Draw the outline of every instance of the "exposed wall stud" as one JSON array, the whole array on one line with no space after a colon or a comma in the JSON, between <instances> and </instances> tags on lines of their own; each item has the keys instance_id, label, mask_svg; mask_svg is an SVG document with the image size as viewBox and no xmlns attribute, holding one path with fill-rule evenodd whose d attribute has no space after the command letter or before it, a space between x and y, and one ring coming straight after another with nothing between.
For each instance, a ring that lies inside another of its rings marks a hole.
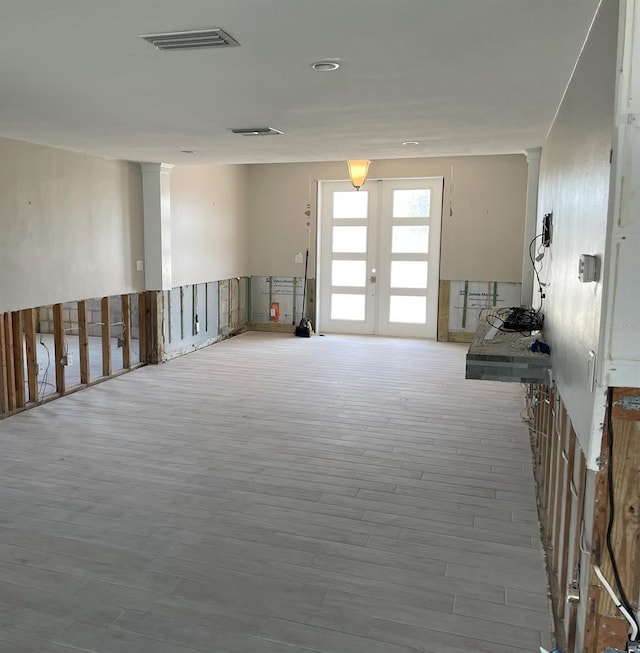
<instances>
[{"instance_id":1,"label":"exposed wall stud","mask_svg":"<svg viewBox=\"0 0 640 653\"><path fill-rule=\"evenodd\" d=\"M123 342L122 352L123 364L123 369L129 369L131 366L131 314L131 300L130 295L124 294L121 296L122 308L123 334L122 336Z\"/></svg>"},{"instance_id":2,"label":"exposed wall stud","mask_svg":"<svg viewBox=\"0 0 640 653\"><path fill-rule=\"evenodd\" d=\"M87 301L78 301L77 305L78 317L78 334L79 346L80 384L86 384L90 383L90 359L89 338L88 323L89 325Z\"/></svg>"},{"instance_id":3,"label":"exposed wall stud","mask_svg":"<svg viewBox=\"0 0 640 653\"><path fill-rule=\"evenodd\" d=\"M449 318L450 296L450 282L446 280L440 280L439 285L438 308L438 320L437 337L438 341L449 341Z\"/></svg>"},{"instance_id":4,"label":"exposed wall stud","mask_svg":"<svg viewBox=\"0 0 640 653\"><path fill-rule=\"evenodd\" d=\"M110 297L103 297L101 300L101 312L102 358L103 376L110 376L112 372L111 349L111 333L110 324L111 320L110 313Z\"/></svg>"},{"instance_id":5,"label":"exposed wall stud","mask_svg":"<svg viewBox=\"0 0 640 653\"><path fill-rule=\"evenodd\" d=\"M4 314L0 313L0 414L9 412L8 381L8 374L6 353L5 332Z\"/></svg>"},{"instance_id":6,"label":"exposed wall stud","mask_svg":"<svg viewBox=\"0 0 640 653\"><path fill-rule=\"evenodd\" d=\"M149 333L148 320L149 320L147 304L147 293L140 293L138 296L138 319L139 343L140 363L147 363L149 359L149 348L148 343Z\"/></svg>"},{"instance_id":7,"label":"exposed wall stud","mask_svg":"<svg viewBox=\"0 0 640 653\"><path fill-rule=\"evenodd\" d=\"M36 309L31 308L22 311L27 362L28 386L28 401L34 403L38 401L38 366L37 355L36 332Z\"/></svg>"},{"instance_id":8,"label":"exposed wall stud","mask_svg":"<svg viewBox=\"0 0 640 653\"><path fill-rule=\"evenodd\" d=\"M566 593L568 578L568 554L570 542L569 540L571 527L572 509L573 500L572 502L571 484L573 480L575 463L576 440L577 440L573 427L570 427L569 436L569 450L567 454L567 472L565 477L564 500L564 512L562 536L562 564L558 583L560 594L558 605L558 616L560 619L564 618Z\"/></svg>"},{"instance_id":9,"label":"exposed wall stud","mask_svg":"<svg viewBox=\"0 0 640 653\"><path fill-rule=\"evenodd\" d=\"M63 305L59 303L53 305L54 346L55 369L56 385L56 391L62 395L65 391L65 367L63 364L63 358L66 354L64 325L63 312Z\"/></svg>"},{"instance_id":10,"label":"exposed wall stud","mask_svg":"<svg viewBox=\"0 0 640 653\"><path fill-rule=\"evenodd\" d=\"M16 395L15 372L14 352L13 341L13 325L12 314L9 312L4 312L5 349L7 372L8 409L10 411L16 410L17 405Z\"/></svg>"}]
</instances>

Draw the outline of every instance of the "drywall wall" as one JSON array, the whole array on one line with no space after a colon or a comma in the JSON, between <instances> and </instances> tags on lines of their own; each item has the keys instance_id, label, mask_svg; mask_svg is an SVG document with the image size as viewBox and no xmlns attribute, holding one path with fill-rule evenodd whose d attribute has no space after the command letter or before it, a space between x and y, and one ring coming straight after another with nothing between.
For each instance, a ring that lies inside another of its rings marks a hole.
<instances>
[{"instance_id":1,"label":"drywall wall","mask_svg":"<svg viewBox=\"0 0 640 653\"><path fill-rule=\"evenodd\" d=\"M59 302L139 291L143 289L143 273L136 271L136 260L143 259L143 232L141 174L139 165L127 162L105 159L13 140L0 139L0 311L16 310Z\"/></svg>"},{"instance_id":2,"label":"drywall wall","mask_svg":"<svg viewBox=\"0 0 640 653\"><path fill-rule=\"evenodd\" d=\"M171 207L171 255L172 287L181 286L248 275L248 222L247 201L248 191L247 181L248 173L246 165L179 165L174 167L170 179Z\"/></svg>"},{"instance_id":3,"label":"drywall wall","mask_svg":"<svg viewBox=\"0 0 640 653\"><path fill-rule=\"evenodd\" d=\"M378 160L370 164L369 179L425 177L444 177L444 203L442 231L441 279L469 279L488 281L520 282L522 271L522 249L527 179L527 163L524 155L488 156ZM307 248L306 207L309 203L312 210L310 276L314 276L316 219L314 208L317 181L348 179L346 162L250 165L249 170L249 214L250 218L249 247L251 274L258 276L303 276L303 265L295 263L295 254Z\"/></svg>"},{"instance_id":4,"label":"drywall wall","mask_svg":"<svg viewBox=\"0 0 640 653\"><path fill-rule=\"evenodd\" d=\"M598 451L605 390L591 387L593 364L589 354L599 349L603 280L608 262L604 258L609 203L610 157L613 133L617 51L618 5L617 0L604 0L597 15L542 152L538 216L553 212L552 242L543 259L542 278L547 282L545 307L545 333L551 344L555 379L591 469ZM597 255L601 261L604 275L598 282L581 283L578 278L578 262L581 254Z\"/></svg>"}]
</instances>

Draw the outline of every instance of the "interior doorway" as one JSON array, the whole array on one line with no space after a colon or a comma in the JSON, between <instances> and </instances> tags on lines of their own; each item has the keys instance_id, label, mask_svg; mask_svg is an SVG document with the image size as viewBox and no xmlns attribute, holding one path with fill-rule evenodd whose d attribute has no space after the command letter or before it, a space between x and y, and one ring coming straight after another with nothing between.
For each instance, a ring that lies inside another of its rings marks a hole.
<instances>
[{"instance_id":1,"label":"interior doorway","mask_svg":"<svg viewBox=\"0 0 640 653\"><path fill-rule=\"evenodd\" d=\"M357 192L349 182L321 182L319 198L319 327L326 332L433 338L437 336L437 317L439 274L439 261L443 179L439 178L368 181L366 187Z\"/></svg>"}]
</instances>

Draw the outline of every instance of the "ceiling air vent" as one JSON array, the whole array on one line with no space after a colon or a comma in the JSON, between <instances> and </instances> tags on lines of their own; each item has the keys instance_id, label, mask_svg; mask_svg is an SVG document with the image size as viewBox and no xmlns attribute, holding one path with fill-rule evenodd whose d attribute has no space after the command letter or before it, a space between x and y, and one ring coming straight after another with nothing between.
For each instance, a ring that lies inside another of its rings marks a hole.
<instances>
[{"instance_id":1,"label":"ceiling air vent","mask_svg":"<svg viewBox=\"0 0 640 653\"><path fill-rule=\"evenodd\" d=\"M171 32L154 34L140 35L140 37L153 45L160 50L178 50L220 47L238 46L240 45L237 41L221 28L210 28L212 29Z\"/></svg>"},{"instance_id":2,"label":"ceiling air vent","mask_svg":"<svg viewBox=\"0 0 640 653\"><path fill-rule=\"evenodd\" d=\"M231 128L231 130L234 134L238 134L248 136L277 135L285 133L272 127L254 127L252 128Z\"/></svg>"}]
</instances>

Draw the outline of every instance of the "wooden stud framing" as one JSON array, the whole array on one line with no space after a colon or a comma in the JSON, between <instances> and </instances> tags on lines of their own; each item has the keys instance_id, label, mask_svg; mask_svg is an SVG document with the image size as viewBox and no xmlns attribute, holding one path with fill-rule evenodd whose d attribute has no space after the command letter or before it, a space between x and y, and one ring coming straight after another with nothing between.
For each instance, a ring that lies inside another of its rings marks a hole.
<instances>
[{"instance_id":1,"label":"wooden stud framing","mask_svg":"<svg viewBox=\"0 0 640 653\"><path fill-rule=\"evenodd\" d=\"M64 394L66 388L65 383L65 367L63 364L63 358L66 354L64 325L63 312L63 305L59 303L53 305L54 344L55 373L56 381L56 391L60 394Z\"/></svg>"},{"instance_id":2,"label":"wooden stud framing","mask_svg":"<svg viewBox=\"0 0 640 653\"><path fill-rule=\"evenodd\" d=\"M78 330L80 378L80 383L85 385L90 383L90 359L89 338L88 323L89 325L88 314L88 309L86 301L82 300L77 302L78 321Z\"/></svg>"},{"instance_id":3,"label":"wooden stud framing","mask_svg":"<svg viewBox=\"0 0 640 653\"><path fill-rule=\"evenodd\" d=\"M566 418L566 413L561 402L558 397L558 413L554 421L553 430L553 454L552 456L553 464L551 472L551 491L547 524L547 529L548 537L547 544L551 548L550 565L552 573L557 572L557 551L554 547L555 538L558 527L558 516L561 503L562 463L561 453L563 445L563 440L564 426Z\"/></svg>"},{"instance_id":4,"label":"wooden stud framing","mask_svg":"<svg viewBox=\"0 0 640 653\"><path fill-rule=\"evenodd\" d=\"M139 339L139 346L140 362L144 363L148 362L148 325L147 302L146 300L147 296L145 292L138 294L138 313L139 317L138 321Z\"/></svg>"},{"instance_id":5,"label":"wooden stud framing","mask_svg":"<svg viewBox=\"0 0 640 653\"><path fill-rule=\"evenodd\" d=\"M546 524L546 544L551 549L549 557L551 589L560 647L568 653L577 653L576 646L580 638L584 641L581 653L599 653L608 646L623 649L627 639L628 627L593 571L593 565L598 565L607 579L613 584L613 575L610 558L606 545L606 534L609 516L608 473L612 470L615 505L615 515L611 538L623 587L635 611L640 588L640 476L640 411L634 408L632 398L640 396L640 389L616 388L613 392L612 418L614 451L613 461L609 461L608 436L608 423L605 428L600 459L600 471L595 473L594 505L585 505L588 474L585 457L560 398L551 393L553 404L549 406L540 401L534 408L532 437L541 516ZM578 632L578 606L566 603L568 585L580 573L588 573L588 594L583 600L586 610L585 629L581 638ZM581 554L582 522L585 511L593 511L590 568L580 570ZM539 397L544 388L531 385L528 398ZM563 646L563 624L566 628L567 643Z\"/></svg>"},{"instance_id":6,"label":"wooden stud framing","mask_svg":"<svg viewBox=\"0 0 640 653\"><path fill-rule=\"evenodd\" d=\"M563 487L566 487L567 469L568 460L565 453L568 446L569 429L570 429L568 417L564 408L561 423L561 429L558 435L558 474L554 513L553 542L552 548L553 550L553 565L552 570L554 577L557 577L560 567L560 538L562 519L562 507Z\"/></svg>"},{"instance_id":7,"label":"wooden stud framing","mask_svg":"<svg viewBox=\"0 0 640 653\"><path fill-rule=\"evenodd\" d=\"M622 400L625 396L640 396L640 390L631 388L616 388L613 392L612 422L613 430L613 460L609 460L608 434L608 423L605 428L600 457L601 469L596 475L595 499L593 517L592 548L591 563L599 565L605 577L612 582L613 576L610 558L606 545L606 533L609 517L608 475L610 466L613 476L613 492L615 512L611 540L623 588L635 612L640 591L640 550L638 546L640 539L640 474L640 414L635 410L625 410ZM606 647L623 648L627 638L628 625L620 616L609 596L601 587L592 567L590 571L588 602L588 618L585 633L584 653L597 653Z\"/></svg>"},{"instance_id":8,"label":"wooden stud framing","mask_svg":"<svg viewBox=\"0 0 640 653\"><path fill-rule=\"evenodd\" d=\"M577 488L577 501L575 527L575 532L572 549L572 559L574 568L574 572L581 572L579 567L581 548L581 525L584 512L586 485L586 459L581 449L578 456L580 461L578 471L579 485ZM577 604L573 603L570 606L569 622L567 632L567 651L574 651L577 635Z\"/></svg>"},{"instance_id":9,"label":"wooden stud framing","mask_svg":"<svg viewBox=\"0 0 640 653\"><path fill-rule=\"evenodd\" d=\"M576 442L577 438L572 426L570 426L569 435L569 450L567 453L567 467L565 479L564 496L564 512L562 534L562 563L559 576L558 585L559 592L558 613L559 619L564 617L567 588L568 574L568 556L572 509L572 500L571 485L573 481L574 474Z\"/></svg>"},{"instance_id":10,"label":"wooden stud framing","mask_svg":"<svg viewBox=\"0 0 640 653\"><path fill-rule=\"evenodd\" d=\"M20 311L15 311L12 315L13 342L14 358L14 367L16 394L16 408L23 408L25 405L25 376L24 369L25 365L24 354L24 346L22 324L22 315Z\"/></svg>"},{"instance_id":11,"label":"wooden stud framing","mask_svg":"<svg viewBox=\"0 0 640 653\"><path fill-rule=\"evenodd\" d=\"M36 309L23 309L22 314L27 361L28 389L28 396L29 402L34 403L38 401L38 366L37 355L36 332Z\"/></svg>"},{"instance_id":12,"label":"wooden stud framing","mask_svg":"<svg viewBox=\"0 0 640 653\"><path fill-rule=\"evenodd\" d=\"M0 313L0 414L9 412L8 382L5 337L5 331L4 314Z\"/></svg>"},{"instance_id":13,"label":"wooden stud framing","mask_svg":"<svg viewBox=\"0 0 640 653\"><path fill-rule=\"evenodd\" d=\"M148 362L154 364L158 364L162 362L163 350L163 295L162 291L149 291L147 294L147 325L148 329L147 334L147 348ZM184 318L181 322L184 323Z\"/></svg>"},{"instance_id":14,"label":"wooden stud framing","mask_svg":"<svg viewBox=\"0 0 640 653\"><path fill-rule=\"evenodd\" d=\"M440 280L439 284L438 305L438 315L437 338L438 341L449 341L449 320L450 298L450 282L446 280Z\"/></svg>"},{"instance_id":15,"label":"wooden stud framing","mask_svg":"<svg viewBox=\"0 0 640 653\"><path fill-rule=\"evenodd\" d=\"M101 300L101 322L102 360L103 376L110 376L112 372L111 351L110 315L110 297L103 297Z\"/></svg>"},{"instance_id":16,"label":"wooden stud framing","mask_svg":"<svg viewBox=\"0 0 640 653\"><path fill-rule=\"evenodd\" d=\"M124 369L129 369L131 365L131 300L130 295L124 294L121 296L122 310L123 332L123 346L122 350L123 366Z\"/></svg>"},{"instance_id":17,"label":"wooden stud framing","mask_svg":"<svg viewBox=\"0 0 640 653\"><path fill-rule=\"evenodd\" d=\"M617 421L622 420L621 424L630 421L640 421L640 411L629 408L625 408L625 397L627 402L635 398L640 398L640 388L616 388L613 392L613 400L612 419L614 423L614 432L618 430L615 427Z\"/></svg>"},{"instance_id":18,"label":"wooden stud framing","mask_svg":"<svg viewBox=\"0 0 640 653\"><path fill-rule=\"evenodd\" d=\"M552 444L554 417L555 389L550 388L545 402L544 441L544 466L543 468L544 482L543 505L547 515L549 511L549 505L551 493L551 479L552 451L553 449Z\"/></svg>"},{"instance_id":19,"label":"wooden stud framing","mask_svg":"<svg viewBox=\"0 0 640 653\"><path fill-rule=\"evenodd\" d=\"M551 546L553 534L554 505L555 496L557 491L556 478L558 462L557 434L554 421L550 426L550 431L548 435L549 440L548 444L549 448L549 463L547 483L547 495L545 503L545 519L543 523L544 536L547 546Z\"/></svg>"},{"instance_id":20,"label":"wooden stud framing","mask_svg":"<svg viewBox=\"0 0 640 653\"><path fill-rule=\"evenodd\" d=\"M16 409L17 405L16 393L15 376L14 352L13 343L13 325L12 314L9 312L4 312L5 353L7 376L8 411L12 411Z\"/></svg>"}]
</instances>

